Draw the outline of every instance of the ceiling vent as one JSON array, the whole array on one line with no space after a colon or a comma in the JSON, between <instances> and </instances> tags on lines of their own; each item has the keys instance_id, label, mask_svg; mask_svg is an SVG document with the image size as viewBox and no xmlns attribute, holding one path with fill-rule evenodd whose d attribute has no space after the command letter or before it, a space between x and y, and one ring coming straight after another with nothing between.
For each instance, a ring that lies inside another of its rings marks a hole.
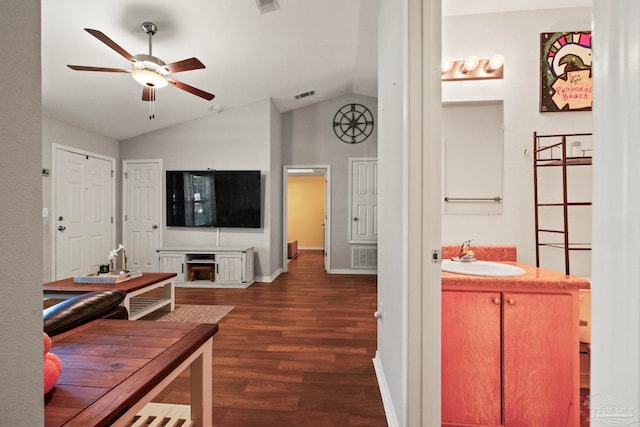
<instances>
[{"instance_id":1,"label":"ceiling vent","mask_svg":"<svg viewBox=\"0 0 640 427\"><path fill-rule=\"evenodd\" d=\"M298 100L315 95L315 90L312 90L298 94L293 97L297 100Z\"/></svg>"},{"instance_id":2,"label":"ceiling vent","mask_svg":"<svg viewBox=\"0 0 640 427\"><path fill-rule=\"evenodd\" d=\"M269 12L274 11L279 9L279 5L277 1L278 0L256 0L256 2L261 13L262 14Z\"/></svg>"}]
</instances>

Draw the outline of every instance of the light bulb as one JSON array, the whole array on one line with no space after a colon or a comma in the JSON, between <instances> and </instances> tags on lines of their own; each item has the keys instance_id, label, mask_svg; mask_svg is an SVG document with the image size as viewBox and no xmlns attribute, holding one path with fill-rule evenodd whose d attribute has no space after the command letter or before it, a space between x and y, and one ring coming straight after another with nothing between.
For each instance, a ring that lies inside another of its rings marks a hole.
<instances>
[{"instance_id":1,"label":"light bulb","mask_svg":"<svg viewBox=\"0 0 640 427\"><path fill-rule=\"evenodd\" d=\"M474 56L469 56L464 62L463 71L467 72L472 71L478 66L479 62L479 61L478 57Z\"/></svg>"},{"instance_id":2,"label":"light bulb","mask_svg":"<svg viewBox=\"0 0 640 427\"><path fill-rule=\"evenodd\" d=\"M442 60L441 69L442 73L446 73L450 71L452 68L454 64L454 60L450 57L444 57Z\"/></svg>"},{"instance_id":3,"label":"light bulb","mask_svg":"<svg viewBox=\"0 0 640 427\"><path fill-rule=\"evenodd\" d=\"M488 67L490 71L493 71L498 69L504 65L504 56L500 54L496 54L491 57L489 61Z\"/></svg>"}]
</instances>

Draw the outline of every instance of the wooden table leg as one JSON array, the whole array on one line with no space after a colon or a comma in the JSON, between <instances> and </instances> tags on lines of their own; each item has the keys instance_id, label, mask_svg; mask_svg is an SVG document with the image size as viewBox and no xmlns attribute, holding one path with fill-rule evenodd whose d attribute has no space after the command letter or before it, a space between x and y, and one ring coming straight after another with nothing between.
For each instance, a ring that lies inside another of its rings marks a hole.
<instances>
[{"instance_id":1,"label":"wooden table leg","mask_svg":"<svg viewBox=\"0 0 640 427\"><path fill-rule=\"evenodd\" d=\"M212 344L213 340L211 337L204 345L203 353L191 364L190 378L191 382L191 419L195 426L212 427Z\"/></svg>"},{"instance_id":2,"label":"wooden table leg","mask_svg":"<svg viewBox=\"0 0 640 427\"><path fill-rule=\"evenodd\" d=\"M169 309L170 313L171 312L175 310L175 284L173 280L171 280L170 283L165 284L164 289L164 298L170 300Z\"/></svg>"}]
</instances>

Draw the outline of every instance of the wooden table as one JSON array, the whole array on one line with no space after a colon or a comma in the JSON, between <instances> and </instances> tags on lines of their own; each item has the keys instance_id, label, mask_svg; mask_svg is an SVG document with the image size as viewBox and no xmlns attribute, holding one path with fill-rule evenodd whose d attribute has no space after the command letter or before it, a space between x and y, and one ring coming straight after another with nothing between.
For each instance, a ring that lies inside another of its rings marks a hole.
<instances>
[{"instance_id":1,"label":"wooden table","mask_svg":"<svg viewBox=\"0 0 640 427\"><path fill-rule=\"evenodd\" d=\"M130 426L134 418L148 403L186 368L190 366L191 396L190 416L194 426L212 426L212 340L219 327L215 324L202 324L175 322L136 321L101 319L86 324L52 338L53 344L51 351L61 358L63 366L62 373L54 389L45 396L45 426Z\"/></svg>"},{"instance_id":2,"label":"wooden table","mask_svg":"<svg viewBox=\"0 0 640 427\"><path fill-rule=\"evenodd\" d=\"M175 308L175 281L176 273L143 273L141 277L131 279L118 283L74 283L73 277L44 284L44 297L53 298L68 298L80 294L95 291L118 289L126 291L126 295L123 304L128 311L130 320L135 320L161 308L172 312ZM164 289L162 298L145 296L149 292L159 288Z\"/></svg>"}]
</instances>

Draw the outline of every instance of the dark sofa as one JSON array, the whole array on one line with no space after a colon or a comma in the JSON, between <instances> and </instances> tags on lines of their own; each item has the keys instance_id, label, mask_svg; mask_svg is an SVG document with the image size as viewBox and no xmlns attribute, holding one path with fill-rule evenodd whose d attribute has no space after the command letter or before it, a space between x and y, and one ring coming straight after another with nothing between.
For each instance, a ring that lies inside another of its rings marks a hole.
<instances>
[{"instance_id":1,"label":"dark sofa","mask_svg":"<svg viewBox=\"0 0 640 427\"><path fill-rule=\"evenodd\" d=\"M126 308L122 305L126 292L122 290L109 290L107 291L98 291L81 294L65 300L57 304L47 308L43 312L43 317L44 331L50 336L54 336L93 320L102 318L127 319L128 315Z\"/></svg>"}]
</instances>

